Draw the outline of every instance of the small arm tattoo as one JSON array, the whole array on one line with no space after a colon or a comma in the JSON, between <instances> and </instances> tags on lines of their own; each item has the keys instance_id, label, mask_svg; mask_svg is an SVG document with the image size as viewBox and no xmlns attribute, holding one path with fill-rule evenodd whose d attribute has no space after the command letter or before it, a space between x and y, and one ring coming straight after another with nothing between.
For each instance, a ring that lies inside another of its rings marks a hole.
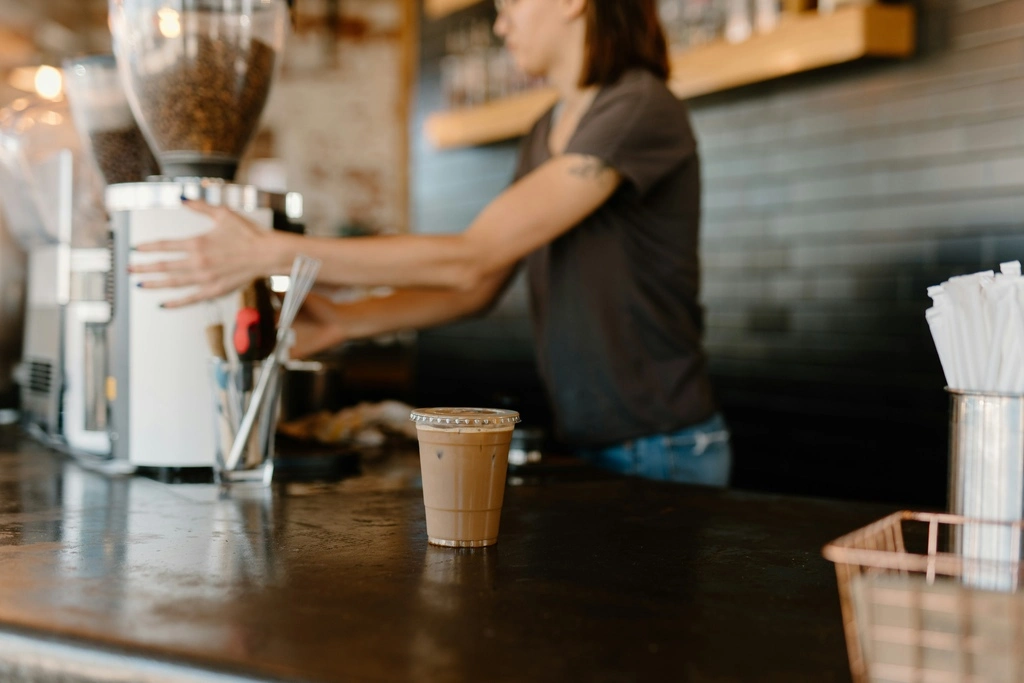
<instances>
[{"instance_id":1,"label":"small arm tattoo","mask_svg":"<svg viewBox=\"0 0 1024 683\"><path fill-rule=\"evenodd\" d=\"M595 179L600 177L610 167L603 160L597 157L589 156L585 156L568 168L569 173L574 176L585 179Z\"/></svg>"}]
</instances>

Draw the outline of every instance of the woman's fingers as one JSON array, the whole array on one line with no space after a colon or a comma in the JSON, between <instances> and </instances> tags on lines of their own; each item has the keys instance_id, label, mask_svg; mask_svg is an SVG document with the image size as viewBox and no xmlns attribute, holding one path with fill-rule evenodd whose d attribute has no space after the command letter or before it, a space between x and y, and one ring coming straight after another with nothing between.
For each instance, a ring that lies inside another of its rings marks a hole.
<instances>
[{"instance_id":1,"label":"woman's fingers","mask_svg":"<svg viewBox=\"0 0 1024 683\"><path fill-rule=\"evenodd\" d=\"M200 246L199 238L188 238L179 240L164 240L151 242L138 245L134 247L134 251L141 252L164 252L179 253L196 251Z\"/></svg>"},{"instance_id":2,"label":"woman's fingers","mask_svg":"<svg viewBox=\"0 0 1024 683\"><path fill-rule=\"evenodd\" d=\"M163 261L149 263L133 264L128 267L128 272L134 274L148 274L178 272L190 269L189 264L187 259L179 259L175 260Z\"/></svg>"},{"instance_id":3,"label":"woman's fingers","mask_svg":"<svg viewBox=\"0 0 1024 683\"><path fill-rule=\"evenodd\" d=\"M137 285L140 288L150 290L175 288L198 285L208 281L208 278L204 278L196 275L184 275L156 279L139 281Z\"/></svg>"},{"instance_id":4,"label":"woman's fingers","mask_svg":"<svg viewBox=\"0 0 1024 683\"><path fill-rule=\"evenodd\" d=\"M190 200L183 203L188 209L209 216L213 222L213 228L201 235L179 240L162 240L140 245L135 249L140 252L167 254L167 259L161 256L159 261L148 263L133 263L127 268L130 274L152 276L140 282L138 286L148 290L197 287L186 296L165 303L164 308L178 308L221 296L261 276L261 266L254 257L254 241L259 239L260 228L247 219L223 207L211 205L202 201Z\"/></svg>"},{"instance_id":5,"label":"woman's fingers","mask_svg":"<svg viewBox=\"0 0 1024 683\"><path fill-rule=\"evenodd\" d=\"M292 327L295 333L295 343L291 350L292 358L305 358L330 348L336 344L335 335L331 329L318 322L306 320L296 320Z\"/></svg>"},{"instance_id":6,"label":"woman's fingers","mask_svg":"<svg viewBox=\"0 0 1024 683\"><path fill-rule=\"evenodd\" d=\"M182 202L185 207L195 212L206 215L213 218L217 218L228 211L222 207L215 207L202 200L183 199Z\"/></svg>"},{"instance_id":7,"label":"woman's fingers","mask_svg":"<svg viewBox=\"0 0 1024 683\"><path fill-rule=\"evenodd\" d=\"M239 285L233 282L224 280L219 280L205 285L196 290L190 295L163 303L161 307L167 309L175 309L185 307L209 300L220 298L238 289ZM165 286L161 281L160 285L153 288L162 288ZM168 287L173 287L176 285L165 285ZM184 285L179 283L179 287Z\"/></svg>"},{"instance_id":8,"label":"woman's fingers","mask_svg":"<svg viewBox=\"0 0 1024 683\"><path fill-rule=\"evenodd\" d=\"M333 321L337 316L337 310L334 303L327 298L311 292L307 297L300 312L301 314L310 319L325 322Z\"/></svg>"},{"instance_id":9,"label":"woman's fingers","mask_svg":"<svg viewBox=\"0 0 1024 683\"><path fill-rule=\"evenodd\" d=\"M176 309L185 307L222 296L226 293L215 290L202 289L189 296L161 304L161 308L168 309Z\"/></svg>"}]
</instances>

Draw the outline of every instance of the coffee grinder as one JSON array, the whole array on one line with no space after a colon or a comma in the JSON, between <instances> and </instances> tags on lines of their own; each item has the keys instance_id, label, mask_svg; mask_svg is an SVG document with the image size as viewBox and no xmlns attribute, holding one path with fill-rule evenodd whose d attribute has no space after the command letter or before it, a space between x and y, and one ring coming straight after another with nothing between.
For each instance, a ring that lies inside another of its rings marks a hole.
<instances>
[{"instance_id":1,"label":"coffee grinder","mask_svg":"<svg viewBox=\"0 0 1024 683\"><path fill-rule=\"evenodd\" d=\"M109 337L111 365L107 388L111 406L112 456L135 467L153 469L161 477L189 476L187 468L212 467L215 450L213 399L209 372L211 353L206 331L214 320L222 322L230 344L231 323L239 306L237 293L214 303L173 310L161 309L160 303L183 293L137 288L141 277L127 274L128 264L176 258L174 254L144 254L132 251L135 246L157 240L190 238L212 229L210 218L182 207L182 196L230 208L268 229L301 231L302 199L298 193L274 193L234 182L238 164L256 129L278 67L288 25L288 9L284 0L110 0L110 23L118 70L133 114L160 166L160 175L141 183L110 184L105 196L113 234L114 305Z\"/></svg>"}]
</instances>

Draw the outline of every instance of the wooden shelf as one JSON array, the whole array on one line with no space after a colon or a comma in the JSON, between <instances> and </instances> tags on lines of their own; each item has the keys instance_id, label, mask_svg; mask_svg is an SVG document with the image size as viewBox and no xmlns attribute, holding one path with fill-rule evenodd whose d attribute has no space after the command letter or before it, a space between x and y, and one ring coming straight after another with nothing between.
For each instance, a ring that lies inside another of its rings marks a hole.
<instances>
[{"instance_id":1,"label":"wooden shelf","mask_svg":"<svg viewBox=\"0 0 1024 683\"><path fill-rule=\"evenodd\" d=\"M482 0L425 0L425 14L432 19L436 19L478 3Z\"/></svg>"},{"instance_id":2,"label":"wooden shelf","mask_svg":"<svg viewBox=\"0 0 1024 683\"><path fill-rule=\"evenodd\" d=\"M670 87L680 97L694 97L870 56L881 57L906 57L912 55L915 49L914 12L913 7L898 5L868 5L843 8L830 15L809 14L784 17L774 32L735 45L718 42L687 51L673 53Z\"/></svg>"},{"instance_id":3,"label":"wooden shelf","mask_svg":"<svg viewBox=\"0 0 1024 683\"><path fill-rule=\"evenodd\" d=\"M755 36L739 45L720 41L694 49L672 52L670 88L680 97L689 98L867 57L908 57L915 51L915 15L910 5L847 6L829 15L809 14L785 17L771 34ZM552 89L540 89L472 108L437 113L428 117L425 126L426 136L438 149L485 144L523 135L557 98Z\"/></svg>"},{"instance_id":4,"label":"wooden shelf","mask_svg":"<svg viewBox=\"0 0 1024 683\"><path fill-rule=\"evenodd\" d=\"M479 145L525 135L541 115L557 101L557 92L549 87L525 92L503 99L477 106L434 114L427 118L425 128L427 137L437 148L446 148Z\"/></svg>"}]
</instances>

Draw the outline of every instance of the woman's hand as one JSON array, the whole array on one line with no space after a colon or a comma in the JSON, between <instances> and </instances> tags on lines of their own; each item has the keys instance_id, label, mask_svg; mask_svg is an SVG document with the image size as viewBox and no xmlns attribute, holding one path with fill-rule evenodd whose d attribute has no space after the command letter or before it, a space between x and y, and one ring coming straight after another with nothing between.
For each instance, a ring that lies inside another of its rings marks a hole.
<instances>
[{"instance_id":1,"label":"woman's hand","mask_svg":"<svg viewBox=\"0 0 1024 683\"><path fill-rule=\"evenodd\" d=\"M293 325L295 336L295 343L291 350L291 357L296 358L306 358L344 342L346 338L346 333L334 304L328 298L311 292L308 296Z\"/></svg>"},{"instance_id":2,"label":"woman's hand","mask_svg":"<svg viewBox=\"0 0 1024 683\"><path fill-rule=\"evenodd\" d=\"M269 232L229 209L213 206L201 201L185 201L185 207L214 219L212 231L189 239L159 241L137 246L137 252L169 252L183 254L181 259L129 266L129 272L135 274L159 274L164 276L141 281L140 286L147 289L157 289L196 286L198 290L187 297L165 303L164 308L178 308L225 295L248 284L254 279L268 275L272 268L273 256L272 240Z\"/></svg>"}]
</instances>

